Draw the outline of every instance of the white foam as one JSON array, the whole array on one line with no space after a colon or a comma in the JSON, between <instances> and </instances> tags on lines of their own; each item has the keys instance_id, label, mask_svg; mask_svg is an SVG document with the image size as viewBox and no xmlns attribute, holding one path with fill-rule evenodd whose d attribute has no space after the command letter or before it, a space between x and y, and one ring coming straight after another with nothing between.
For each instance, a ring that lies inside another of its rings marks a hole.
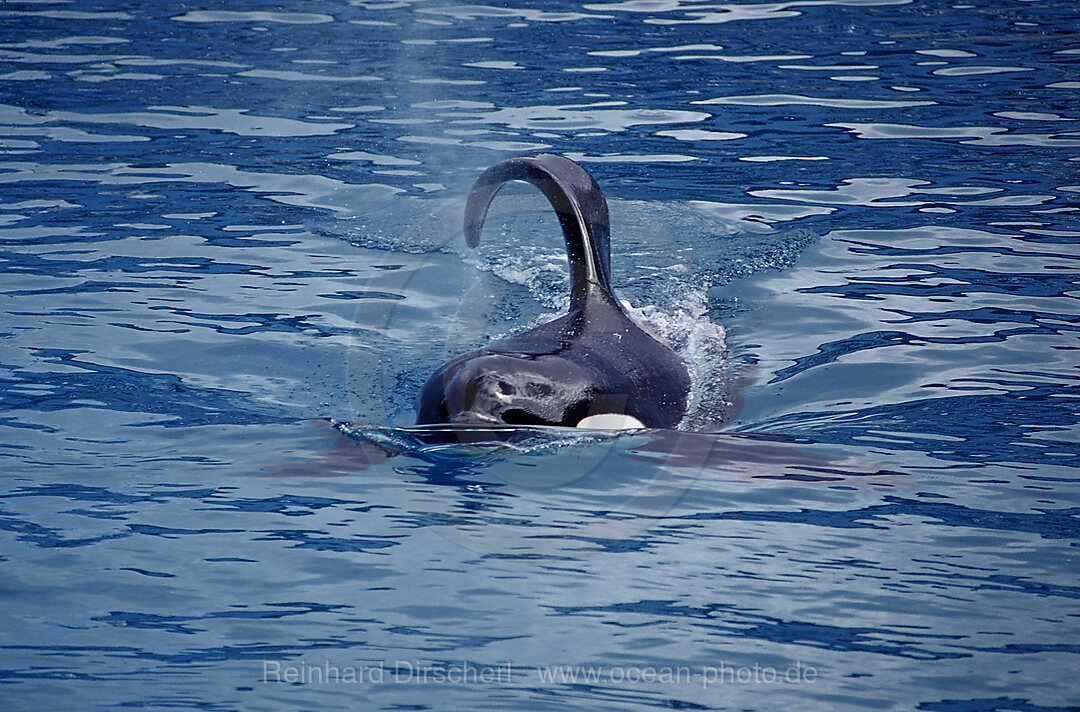
<instances>
[{"instance_id":1,"label":"white foam","mask_svg":"<svg viewBox=\"0 0 1080 712\"><path fill-rule=\"evenodd\" d=\"M685 416L678 429L695 430L705 429L722 420L726 409L731 405L727 398L727 386L730 367L724 327L711 321L707 315L707 293L703 287L693 287L673 278L669 286L679 295L673 308L661 308L652 304L638 307L623 301L624 306L639 325L675 350L686 362L691 379L691 390Z\"/></svg>"}]
</instances>

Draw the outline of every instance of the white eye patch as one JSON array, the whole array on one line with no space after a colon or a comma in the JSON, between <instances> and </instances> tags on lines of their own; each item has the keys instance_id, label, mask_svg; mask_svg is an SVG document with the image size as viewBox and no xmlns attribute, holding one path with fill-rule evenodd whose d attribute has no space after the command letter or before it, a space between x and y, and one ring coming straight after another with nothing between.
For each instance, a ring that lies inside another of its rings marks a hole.
<instances>
[{"instance_id":1,"label":"white eye patch","mask_svg":"<svg viewBox=\"0 0 1080 712\"><path fill-rule=\"evenodd\" d=\"M612 413L606 413L587 416L576 425L577 428L592 429L607 429L611 430L634 429L639 429L645 427L643 423L632 416L624 414Z\"/></svg>"}]
</instances>

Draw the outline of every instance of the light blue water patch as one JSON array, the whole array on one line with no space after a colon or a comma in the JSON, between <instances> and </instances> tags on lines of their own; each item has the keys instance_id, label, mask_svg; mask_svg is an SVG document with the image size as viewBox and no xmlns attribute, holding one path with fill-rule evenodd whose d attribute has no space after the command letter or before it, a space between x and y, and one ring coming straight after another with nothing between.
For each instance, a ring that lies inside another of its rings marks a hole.
<instances>
[{"instance_id":1,"label":"light blue water patch","mask_svg":"<svg viewBox=\"0 0 1080 712\"><path fill-rule=\"evenodd\" d=\"M1078 414L1080 123L1074 2L891 0L717 4L627 1L486 6L433 1L231 6L9 2L0 9L0 692L5 709L582 709L1077 710L1080 418ZM495 442L450 445L436 432L411 429L417 389L444 359L562 313L567 303L566 259L555 217L535 189L511 186L497 198L479 250L465 247L461 225L466 191L481 170L509 155L544 149L583 163L604 187L611 208L614 285L635 316L687 358L694 382L689 415L677 431L514 430Z\"/></svg>"}]
</instances>

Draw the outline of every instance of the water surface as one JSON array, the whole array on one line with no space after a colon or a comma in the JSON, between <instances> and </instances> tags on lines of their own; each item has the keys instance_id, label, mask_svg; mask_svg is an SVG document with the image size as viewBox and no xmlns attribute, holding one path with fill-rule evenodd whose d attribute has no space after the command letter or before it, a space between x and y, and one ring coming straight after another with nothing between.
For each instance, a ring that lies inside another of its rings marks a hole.
<instances>
[{"instance_id":1,"label":"water surface","mask_svg":"<svg viewBox=\"0 0 1080 712\"><path fill-rule=\"evenodd\" d=\"M874 709L966 711L1077 709L1080 429L1078 416L1080 72L1073 2L850 0L772 3L651 1L478 5L426 0L233 6L9 1L0 10L0 465L0 695L6 709ZM445 448L409 431L414 393L444 358L555 315L566 306L566 270L555 217L528 186L502 192L478 252L464 247L460 224L466 190L480 170L511 154L549 149L583 162L606 190L611 210L614 279L619 296L690 361L695 381L691 412L679 431L628 434L528 431L499 446Z\"/></svg>"}]
</instances>

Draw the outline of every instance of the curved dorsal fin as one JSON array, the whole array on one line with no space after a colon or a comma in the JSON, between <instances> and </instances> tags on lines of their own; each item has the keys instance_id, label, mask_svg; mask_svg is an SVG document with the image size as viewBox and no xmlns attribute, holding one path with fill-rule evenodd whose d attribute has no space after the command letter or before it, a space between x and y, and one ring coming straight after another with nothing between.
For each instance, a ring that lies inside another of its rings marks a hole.
<instances>
[{"instance_id":1,"label":"curved dorsal fin","mask_svg":"<svg viewBox=\"0 0 1080 712\"><path fill-rule=\"evenodd\" d=\"M542 153L510 158L496 164L480 175L470 193L466 206L464 232L469 247L476 247L479 243L481 230L492 200L505 183L516 180L528 182L541 190L557 213L562 228L571 269L571 309L584 306L586 297L600 289L602 295L611 298L610 274L609 220L606 200L597 182L583 167L571 160L558 155Z\"/></svg>"}]
</instances>

